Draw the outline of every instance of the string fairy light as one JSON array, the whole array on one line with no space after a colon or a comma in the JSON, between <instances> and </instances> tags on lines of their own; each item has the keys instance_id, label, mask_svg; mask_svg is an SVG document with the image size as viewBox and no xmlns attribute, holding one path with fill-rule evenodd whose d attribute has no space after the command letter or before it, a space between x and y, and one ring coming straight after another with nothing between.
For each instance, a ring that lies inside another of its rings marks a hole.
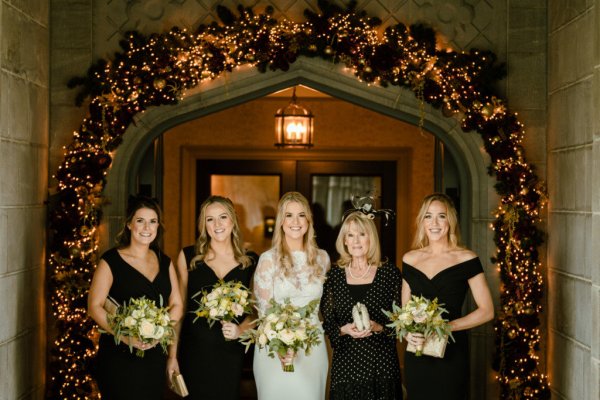
<instances>
[{"instance_id":1,"label":"string fairy light","mask_svg":"<svg viewBox=\"0 0 600 400\"><path fill-rule=\"evenodd\" d=\"M89 114L74 133L71 143L64 149L64 159L56 172L57 190L49 199L49 246L48 269L56 336L49 358L48 398L73 399L98 399L97 389L90 374L90 361L96 353L97 330L86 314L87 291L97 261L98 231L105 199L102 193L114 153L135 116L154 106L177 104L190 89L244 66L254 67L260 71L275 70L286 71L298 57L319 57L338 64L367 84L403 87L413 91L419 100L441 110L445 116L459 119L463 130L478 132L491 159L488 173L496 177L500 202L491 225L497 249L493 259L501 276L501 309L495 324L497 350L495 365L503 399L550 399L547 376L539 372L540 316L542 309L543 282L538 250L543 241L543 233L538 227L545 201L544 189L532 166L526 162L521 144L525 131L517 117L495 93L493 85L505 75L504 65L497 63L493 53L479 50L461 51L439 47L433 30L421 25L406 26L401 23L379 31L380 20L356 12L354 1L345 10L323 0L320 14L306 9L306 22L275 21L271 7L261 14L240 6L237 15L222 5L217 10L222 23L199 27L195 32L176 28L162 34L127 33L121 43L122 51L109 60L100 60L90 68L87 76L71 79L70 87L82 86L75 103L81 105L87 98Z\"/></svg>"}]
</instances>

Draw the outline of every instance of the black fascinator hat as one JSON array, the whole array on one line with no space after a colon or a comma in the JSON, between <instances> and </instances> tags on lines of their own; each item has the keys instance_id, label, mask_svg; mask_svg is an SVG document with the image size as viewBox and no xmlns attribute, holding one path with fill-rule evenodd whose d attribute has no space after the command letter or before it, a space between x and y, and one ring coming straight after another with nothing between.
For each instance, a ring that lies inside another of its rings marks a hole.
<instances>
[{"instance_id":1,"label":"black fascinator hat","mask_svg":"<svg viewBox=\"0 0 600 400\"><path fill-rule=\"evenodd\" d=\"M371 193L367 193L365 196L351 195L351 201L353 208L348 209L344 214L342 218L343 222L349 214L356 212L361 212L366 215L369 219L373 219L378 216L382 217L385 226L387 226L390 220L395 219L395 212L390 209L375 209L375 195Z\"/></svg>"}]
</instances>

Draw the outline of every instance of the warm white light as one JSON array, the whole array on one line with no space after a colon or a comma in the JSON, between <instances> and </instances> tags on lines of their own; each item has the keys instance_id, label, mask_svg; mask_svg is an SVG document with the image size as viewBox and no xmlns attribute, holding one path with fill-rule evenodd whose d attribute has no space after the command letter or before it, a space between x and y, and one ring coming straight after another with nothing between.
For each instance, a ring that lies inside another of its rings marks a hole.
<instances>
[{"instance_id":1,"label":"warm white light","mask_svg":"<svg viewBox=\"0 0 600 400\"><path fill-rule=\"evenodd\" d=\"M275 115L275 127L276 141L275 145L279 147L303 147L307 148L313 146L313 116L310 110L296 103L295 86L293 92L291 101L286 107L279 109Z\"/></svg>"}]
</instances>

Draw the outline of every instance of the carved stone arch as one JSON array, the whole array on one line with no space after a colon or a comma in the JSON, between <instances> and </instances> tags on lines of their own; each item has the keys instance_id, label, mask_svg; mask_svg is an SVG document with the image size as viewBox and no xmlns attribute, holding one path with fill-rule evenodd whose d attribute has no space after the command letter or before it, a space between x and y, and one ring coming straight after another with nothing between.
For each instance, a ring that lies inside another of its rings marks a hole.
<instances>
[{"instance_id":1,"label":"carved stone arch","mask_svg":"<svg viewBox=\"0 0 600 400\"><path fill-rule=\"evenodd\" d=\"M302 58L290 66L290 70L262 73L248 66L239 68L232 73L201 85L187 93L185 98L175 106L163 106L150 109L136 117L135 123L129 126L122 142L114 156L104 193L111 202L104 209L104 224L106 229L102 229L101 243L107 244L118 229L121 216L125 214L126 198L132 185L132 175L139 165L145 149L157 137L169 129L184 122L252 100L262 97L275 91L299 84L307 86L340 99L406 122L417 124L420 117L420 105L413 93L403 88L393 87L385 88L360 82L354 75L344 72L343 67L317 58ZM496 197L490 198L493 191L491 178L487 175L488 155L483 151L480 135L463 132L457 119L444 117L441 112L426 105L425 110L424 128L442 141L457 163L462 188L466 190L461 203L461 221L466 242L477 251L488 254L494 243L471 243L469 238L476 237L481 233L481 220L487 221L496 204ZM487 223L483 223L483 230L487 229Z\"/></svg>"}]
</instances>

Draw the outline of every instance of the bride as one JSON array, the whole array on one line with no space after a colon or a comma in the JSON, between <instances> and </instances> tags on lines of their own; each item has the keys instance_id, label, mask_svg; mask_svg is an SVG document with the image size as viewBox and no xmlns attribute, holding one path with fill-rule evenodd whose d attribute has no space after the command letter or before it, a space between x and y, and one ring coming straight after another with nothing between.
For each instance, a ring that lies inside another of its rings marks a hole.
<instances>
[{"instance_id":1,"label":"bride","mask_svg":"<svg viewBox=\"0 0 600 400\"><path fill-rule=\"evenodd\" d=\"M254 276L254 290L260 317L264 315L272 298L280 304L288 297L294 305L300 307L307 305L310 301L321 298L324 278L330 264L329 255L316 247L312 216L308 202L304 196L297 192L287 192L279 201L272 248L261 255ZM312 349L309 356L302 351L282 357L270 358L265 349L261 350L255 345L254 363L253 367L259 400L321 400L325 398L328 364L327 350L321 332L321 343ZM283 372L282 365L293 362L295 372ZM316 309L312 316L314 323L321 327Z\"/></svg>"}]
</instances>

